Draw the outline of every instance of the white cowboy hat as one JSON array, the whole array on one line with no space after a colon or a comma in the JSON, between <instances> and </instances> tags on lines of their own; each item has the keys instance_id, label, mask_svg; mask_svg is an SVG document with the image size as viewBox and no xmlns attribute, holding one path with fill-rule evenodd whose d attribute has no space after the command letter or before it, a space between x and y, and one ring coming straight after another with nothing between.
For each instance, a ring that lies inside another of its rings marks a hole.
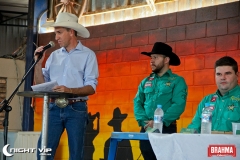
<instances>
[{"instance_id":1,"label":"white cowboy hat","mask_svg":"<svg viewBox=\"0 0 240 160\"><path fill-rule=\"evenodd\" d=\"M78 17L74 14L73 14L66 12L62 12L58 14L55 22L47 22L41 26L44 27L64 27L72 29L76 31L77 31L77 35L82 37L84 38L88 38L90 35L89 31L85 28L85 27L78 23Z\"/></svg>"}]
</instances>

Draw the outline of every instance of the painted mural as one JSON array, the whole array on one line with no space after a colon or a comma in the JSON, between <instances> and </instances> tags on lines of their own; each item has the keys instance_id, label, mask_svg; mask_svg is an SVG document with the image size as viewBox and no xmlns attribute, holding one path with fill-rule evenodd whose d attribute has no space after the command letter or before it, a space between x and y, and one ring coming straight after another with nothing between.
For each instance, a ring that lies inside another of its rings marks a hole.
<instances>
[{"instance_id":1,"label":"painted mural","mask_svg":"<svg viewBox=\"0 0 240 160\"><path fill-rule=\"evenodd\" d=\"M89 111L89 121L85 141L85 160L105 160L107 157L111 133L115 131L122 132L139 132L140 130L133 114L133 99L137 91L137 88L143 78L151 73L148 57L140 54L143 51L151 51L153 44L157 41L165 42L170 45L181 60L181 66L171 68L173 72L184 77L188 86L188 93L186 109L177 122L178 132L189 124L196 110L198 104L205 95L215 92L216 89L214 77L214 64L217 59L226 55L233 57L240 63L240 45L239 12L239 2L236 2L227 4L162 15L96 26L88 27L91 34L90 39L80 39L83 44L95 51L98 60L100 76L96 94L89 97L88 105ZM116 160L141 160L143 159L140 153L138 141L130 140L132 141L120 142L117 156L122 155ZM64 133L61 139L55 160L68 160L68 146L66 133ZM41 131L42 99L36 99L34 130ZM54 33L39 34L39 44L45 44L54 39Z\"/></svg>"}]
</instances>

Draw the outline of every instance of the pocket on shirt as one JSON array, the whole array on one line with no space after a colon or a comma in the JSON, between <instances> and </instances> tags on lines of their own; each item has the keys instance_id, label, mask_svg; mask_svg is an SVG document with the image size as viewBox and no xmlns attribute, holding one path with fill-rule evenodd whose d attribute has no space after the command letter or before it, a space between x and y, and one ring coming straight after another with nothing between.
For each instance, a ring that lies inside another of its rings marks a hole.
<instances>
[{"instance_id":1,"label":"pocket on shirt","mask_svg":"<svg viewBox=\"0 0 240 160\"><path fill-rule=\"evenodd\" d=\"M72 68L72 73L75 74L83 73L83 71L81 70L76 69L78 68L74 68L73 70Z\"/></svg>"},{"instance_id":2,"label":"pocket on shirt","mask_svg":"<svg viewBox=\"0 0 240 160\"><path fill-rule=\"evenodd\" d=\"M154 92L153 91L153 87L148 87L144 88L144 91L142 91L146 94Z\"/></svg>"},{"instance_id":3,"label":"pocket on shirt","mask_svg":"<svg viewBox=\"0 0 240 160\"><path fill-rule=\"evenodd\" d=\"M232 122L239 121L240 119L240 110L239 106L234 106L234 107L233 111L232 111L228 109L227 108L227 112L224 113L224 119L225 119Z\"/></svg>"},{"instance_id":4,"label":"pocket on shirt","mask_svg":"<svg viewBox=\"0 0 240 160\"><path fill-rule=\"evenodd\" d=\"M172 95L173 89L170 87L165 87L159 90L159 97L166 102L170 100L171 98L172 100Z\"/></svg>"},{"instance_id":5,"label":"pocket on shirt","mask_svg":"<svg viewBox=\"0 0 240 160\"><path fill-rule=\"evenodd\" d=\"M170 87L162 87L164 88L160 89L160 94L164 95L168 95L168 94L172 93L173 89Z\"/></svg>"},{"instance_id":6,"label":"pocket on shirt","mask_svg":"<svg viewBox=\"0 0 240 160\"><path fill-rule=\"evenodd\" d=\"M75 69L74 68L71 72L74 77L78 80L82 79L80 80L82 80L84 75L84 72L80 70Z\"/></svg>"},{"instance_id":7,"label":"pocket on shirt","mask_svg":"<svg viewBox=\"0 0 240 160\"><path fill-rule=\"evenodd\" d=\"M64 69L61 65L57 65L51 64L50 67L50 74L51 80L57 80L62 77Z\"/></svg>"},{"instance_id":8,"label":"pocket on shirt","mask_svg":"<svg viewBox=\"0 0 240 160\"><path fill-rule=\"evenodd\" d=\"M230 132L232 129L232 122L238 122L240 119L240 111L239 107L235 107L237 108L234 108L234 111L228 110L223 113L223 118L228 129Z\"/></svg>"}]
</instances>

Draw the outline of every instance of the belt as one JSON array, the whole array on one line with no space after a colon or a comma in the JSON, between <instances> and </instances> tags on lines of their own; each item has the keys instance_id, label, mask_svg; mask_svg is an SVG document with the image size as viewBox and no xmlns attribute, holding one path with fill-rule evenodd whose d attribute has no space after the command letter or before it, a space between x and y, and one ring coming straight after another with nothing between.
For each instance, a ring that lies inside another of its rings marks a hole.
<instances>
[{"instance_id":1,"label":"belt","mask_svg":"<svg viewBox=\"0 0 240 160\"><path fill-rule=\"evenodd\" d=\"M87 100L79 99L68 99L68 104L72 104L78 102L84 102ZM49 102L55 103L56 98L51 98L50 97Z\"/></svg>"}]
</instances>

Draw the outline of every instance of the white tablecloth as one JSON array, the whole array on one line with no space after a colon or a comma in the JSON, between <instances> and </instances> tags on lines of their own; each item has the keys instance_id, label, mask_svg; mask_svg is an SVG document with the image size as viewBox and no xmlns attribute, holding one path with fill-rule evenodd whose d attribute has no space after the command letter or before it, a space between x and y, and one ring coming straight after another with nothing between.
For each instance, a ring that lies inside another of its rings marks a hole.
<instances>
[{"instance_id":1,"label":"white tablecloth","mask_svg":"<svg viewBox=\"0 0 240 160\"><path fill-rule=\"evenodd\" d=\"M149 133L148 136L153 149L156 156L158 160L240 160L240 135L236 135L216 134L208 134L210 135L204 134L182 134L178 133L174 134L165 134L153 133ZM236 157L229 156L219 157L216 156L208 157L208 149L209 145L216 145L214 144L219 144L223 145L226 144L230 145L235 145L236 147Z\"/></svg>"}]
</instances>

